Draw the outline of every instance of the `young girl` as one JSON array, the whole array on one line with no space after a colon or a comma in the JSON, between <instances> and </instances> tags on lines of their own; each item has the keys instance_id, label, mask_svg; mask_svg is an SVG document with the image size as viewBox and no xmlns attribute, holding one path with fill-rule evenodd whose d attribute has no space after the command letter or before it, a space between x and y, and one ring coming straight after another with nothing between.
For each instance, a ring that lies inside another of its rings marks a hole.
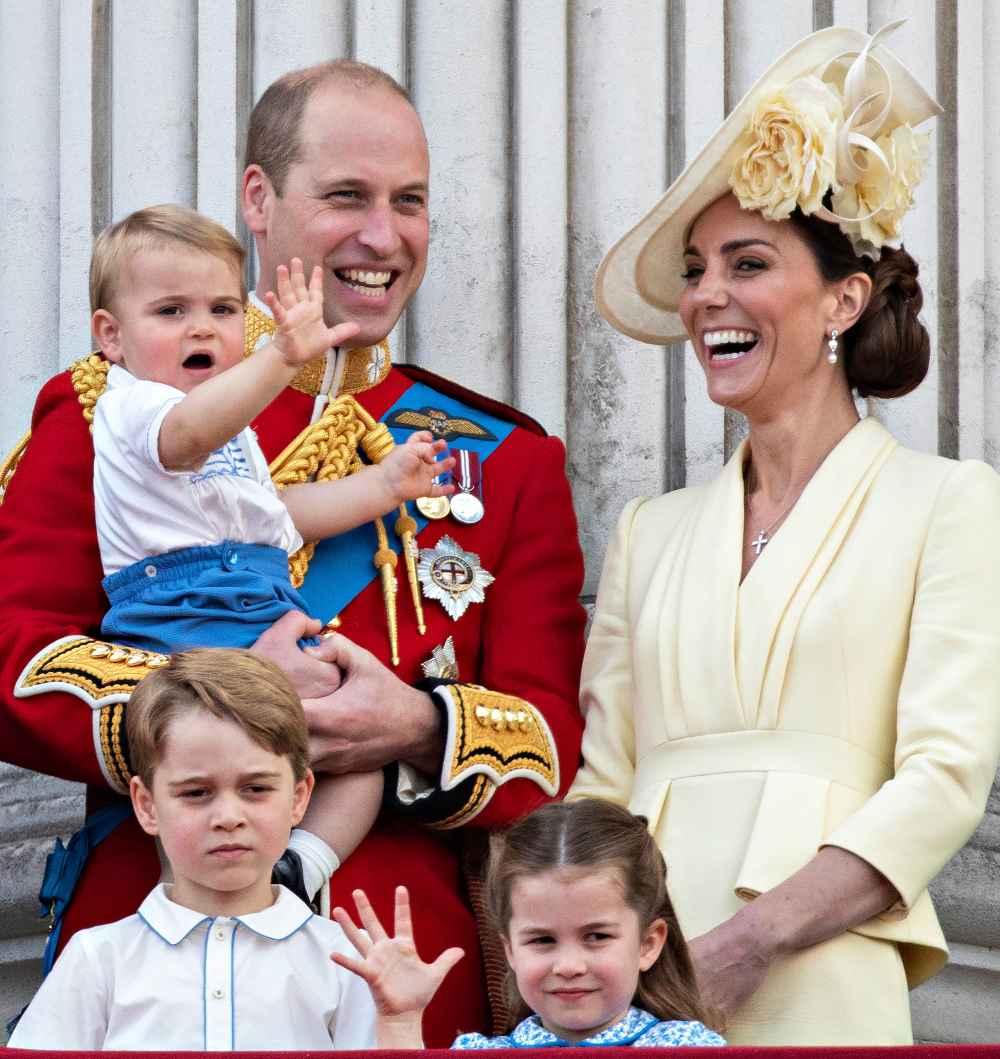
<instances>
[{"instance_id":1,"label":"young girl","mask_svg":"<svg viewBox=\"0 0 1000 1059\"><path fill-rule=\"evenodd\" d=\"M666 867L644 819L601 799L584 799L541 807L494 841L487 877L487 905L502 938L509 965L508 992L518 1024L508 1035L490 1038L477 1033L459 1035L453 1049L583 1046L721 1046L727 1042L703 1023L708 1016L699 997L692 964L666 888ZM430 967L413 960L408 914L402 932L397 912L397 939L389 938L366 903L355 895L368 936L361 935L341 908L333 913L363 958L359 960L336 953L332 959L366 978L380 1014L406 1019L408 1005L427 1002L455 956L450 952ZM396 959L407 972L395 971Z\"/></svg>"},{"instance_id":2,"label":"young girl","mask_svg":"<svg viewBox=\"0 0 1000 1059\"><path fill-rule=\"evenodd\" d=\"M487 901L491 916L500 931L509 965L508 988L514 1014L523 1018L508 1035L492 1039L475 1033L458 1037L453 1048L539 1047L572 1044L623 1046L722 1045L724 1040L706 1027L688 951L667 891L665 863L642 818L608 802L587 798L578 802L549 804L530 815L495 842L487 879Z\"/></svg>"}]
</instances>

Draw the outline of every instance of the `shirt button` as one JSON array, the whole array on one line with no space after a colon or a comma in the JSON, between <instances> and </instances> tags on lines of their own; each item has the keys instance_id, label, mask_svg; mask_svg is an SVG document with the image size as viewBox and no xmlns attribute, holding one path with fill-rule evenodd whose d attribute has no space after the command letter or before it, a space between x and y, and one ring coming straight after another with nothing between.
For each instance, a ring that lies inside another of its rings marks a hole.
<instances>
[{"instance_id":1,"label":"shirt button","mask_svg":"<svg viewBox=\"0 0 1000 1059\"><path fill-rule=\"evenodd\" d=\"M222 928L216 929L215 934L216 939L221 940L225 940L225 931Z\"/></svg>"},{"instance_id":2,"label":"shirt button","mask_svg":"<svg viewBox=\"0 0 1000 1059\"><path fill-rule=\"evenodd\" d=\"M150 564L143 569L146 575L151 578L156 576L157 572L157 569L154 565Z\"/></svg>"},{"instance_id":3,"label":"shirt button","mask_svg":"<svg viewBox=\"0 0 1000 1059\"><path fill-rule=\"evenodd\" d=\"M217 988L212 991L212 997L215 999L222 999L225 995L223 990L221 988Z\"/></svg>"}]
</instances>

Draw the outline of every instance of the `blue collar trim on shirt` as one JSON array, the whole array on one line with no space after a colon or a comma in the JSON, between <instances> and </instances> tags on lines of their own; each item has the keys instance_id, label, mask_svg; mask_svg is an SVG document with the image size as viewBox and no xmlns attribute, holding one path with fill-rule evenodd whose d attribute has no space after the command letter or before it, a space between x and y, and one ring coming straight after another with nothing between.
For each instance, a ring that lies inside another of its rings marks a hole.
<instances>
[{"instance_id":1,"label":"blue collar trim on shirt","mask_svg":"<svg viewBox=\"0 0 1000 1059\"><path fill-rule=\"evenodd\" d=\"M275 887L277 894L274 904L261 911L233 918L257 935L276 941L284 940L296 933L306 925L313 916L311 909L286 887L280 885Z\"/></svg>"},{"instance_id":2,"label":"blue collar trim on shirt","mask_svg":"<svg viewBox=\"0 0 1000 1059\"><path fill-rule=\"evenodd\" d=\"M167 886L159 884L144 900L138 911L139 917L154 933L171 946L177 945L201 924L211 921L212 917L180 905L170 899ZM277 941L286 939L303 927L313 916L311 910L290 891L278 886L275 903L261 911L233 918L258 935Z\"/></svg>"},{"instance_id":3,"label":"blue collar trim on shirt","mask_svg":"<svg viewBox=\"0 0 1000 1059\"><path fill-rule=\"evenodd\" d=\"M169 945L174 946L180 943L197 927L212 918L201 913L170 901L165 884L160 884L150 892L139 907L137 914L147 927Z\"/></svg>"}]
</instances>

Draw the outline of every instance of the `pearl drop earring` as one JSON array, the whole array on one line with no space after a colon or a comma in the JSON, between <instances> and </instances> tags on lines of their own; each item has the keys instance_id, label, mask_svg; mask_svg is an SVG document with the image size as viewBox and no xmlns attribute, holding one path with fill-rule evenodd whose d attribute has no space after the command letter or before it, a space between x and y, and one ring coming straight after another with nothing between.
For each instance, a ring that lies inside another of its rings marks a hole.
<instances>
[{"instance_id":1,"label":"pearl drop earring","mask_svg":"<svg viewBox=\"0 0 1000 1059\"><path fill-rule=\"evenodd\" d=\"M836 365L838 361L838 333L837 329L833 329L827 343L830 351L827 357L828 362L832 365Z\"/></svg>"}]
</instances>

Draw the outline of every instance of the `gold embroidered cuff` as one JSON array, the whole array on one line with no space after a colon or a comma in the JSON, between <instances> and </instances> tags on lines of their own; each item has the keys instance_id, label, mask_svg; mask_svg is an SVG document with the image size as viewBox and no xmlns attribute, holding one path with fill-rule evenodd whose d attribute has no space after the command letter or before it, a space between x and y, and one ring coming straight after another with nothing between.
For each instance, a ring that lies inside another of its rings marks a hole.
<instances>
[{"instance_id":1,"label":"gold embroidered cuff","mask_svg":"<svg viewBox=\"0 0 1000 1059\"><path fill-rule=\"evenodd\" d=\"M426 825L435 830L443 830L461 827L478 815L490 800L496 789L496 785L482 775L477 775L467 800L463 806L449 816L441 820L432 822Z\"/></svg>"},{"instance_id":2,"label":"gold embroidered cuff","mask_svg":"<svg viewBox=\"0 0 1000 1059\"><path fill-rule=\"evenodd\" d=\"M470 776L477 775L499 785L515 777L531 779L551 797L557 795L559 784L559 763L554 740L546 720L532 704L515 696L505 695L473 685L450 684L437 687L433 693L446 708L447 723L446 742L440 785L443 791L450 790ZM466 808L460 811L463 823L469 818Z\"/></svg>"}]
</instances>

